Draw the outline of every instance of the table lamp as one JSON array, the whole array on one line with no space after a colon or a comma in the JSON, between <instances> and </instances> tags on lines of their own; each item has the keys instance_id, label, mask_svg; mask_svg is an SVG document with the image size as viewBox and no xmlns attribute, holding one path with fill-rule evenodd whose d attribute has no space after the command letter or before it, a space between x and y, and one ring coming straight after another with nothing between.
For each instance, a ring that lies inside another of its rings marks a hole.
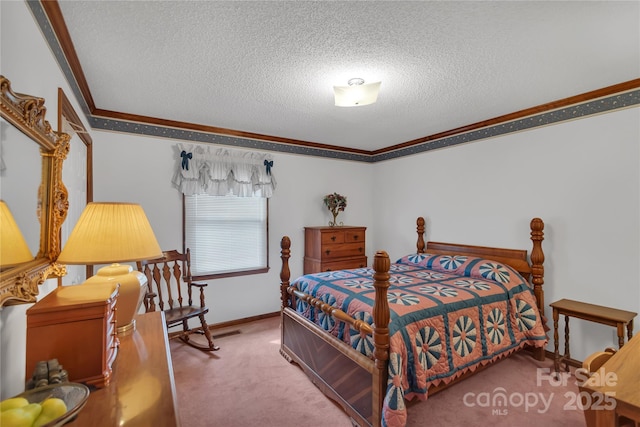
<instances>
[{"instance_id":1,"label":"table lamp","mask_svg":"<svg viewBox=\"0 0 640 427\"><path fill-rule=\"evenodd\" d=\"M112 265L100 268L96 274L84 282L81 286L90 286L97 283L118 283L120 287L116 303L116 327L118 335L125 335L135 330L135 317L145 296L147 280L145 275L135 270L129 265L120 265L119 262L131 262L162 257L162 252L142 207L138 204L122 203L92 203L87 204L57 260L60 264L70 264L89 265L113 263Z\"/></svg>"},{"instance_id":2,"label":"table lamp","mask_svg":"<svg viewBox=\"0 0 640 427\"><path fill-rule=\"evenodd\" d=\"M30 261L34 258L9 208L3 200L0 200L0 268L8 267Z\"/></svg>"}]
</instances>

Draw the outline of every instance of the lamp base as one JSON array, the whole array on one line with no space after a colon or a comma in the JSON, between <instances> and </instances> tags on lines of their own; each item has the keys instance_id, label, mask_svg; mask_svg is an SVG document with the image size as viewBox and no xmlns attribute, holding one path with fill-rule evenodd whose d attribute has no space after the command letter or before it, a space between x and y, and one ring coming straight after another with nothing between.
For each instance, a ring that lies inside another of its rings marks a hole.
<instances>
[{"instance_id":1,"label":"lamp base","mask_svg":"<svg viewBox=\"0 0 640 427\"><path fill-rule=\"evenodd\" d=\"M126 336L131 334L135 331L136 327L136 320L132 319L130 323L126 325L122 326L116 328L116 332L118 336L123 337L121 336Z\"/></svg>"},{"instance_id":2,"label":"lamp base","mask_svg":"<svg viewBox=\"0 0 640 427\"><path fill-rule=\"evenodd\" d=\"M112 264L112 265L100 268L97 274L86 280L83 285L88 285L100 283L119 283L119 292L116 303L116 331L119 336L131 334L135 329L135 317L139 310L143 300L146 291L147 279L145 275L138 271L133 269L130 265Z\"/></svg>"}]
</instances>

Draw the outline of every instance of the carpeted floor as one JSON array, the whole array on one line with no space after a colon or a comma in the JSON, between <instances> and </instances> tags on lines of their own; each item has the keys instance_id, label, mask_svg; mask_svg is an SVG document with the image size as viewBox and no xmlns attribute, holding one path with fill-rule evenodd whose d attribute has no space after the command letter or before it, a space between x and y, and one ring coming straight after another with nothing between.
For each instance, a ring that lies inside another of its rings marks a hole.
<instances>
[{"instance_id":1,"label":"carpeted floor","mask_svg":"<svg viewBox=\"0 0 640 427\"><path fill-rule=\"evenodd\" d=\"M184 427L255 427L351 427L351 421L337 405L323 395L297 366L288 363L279 353L280 338L279 316L246 324L236 328L215 331L216 343L222 349L212 353L201 352L176 340L170 342L180 418ZM574 407L578 390L573 377L561 384L547 376L554 366L551 360L540 362L523 353L516 354L445 390L432 396L425 402L409 402L407 427L443 426L452 427L462 426L585 427L583 412ZM493 398L506 397L506 405L499 405Z\"/></svg>"}]
</instances>

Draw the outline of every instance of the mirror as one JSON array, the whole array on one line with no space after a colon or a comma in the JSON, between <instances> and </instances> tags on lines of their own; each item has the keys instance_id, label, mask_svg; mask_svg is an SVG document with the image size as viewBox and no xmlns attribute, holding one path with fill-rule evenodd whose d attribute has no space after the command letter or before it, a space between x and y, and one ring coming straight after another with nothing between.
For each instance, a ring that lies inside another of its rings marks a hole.
<instances>
[{"instance_id":1,"label":"mirror","mask_svg":"<svg viewBox=\"0 0 640 427\"><path fill-rule=\"evenodd\" d=\"M13 92L10 81L0 75L0 116L4 119L1 144L3 148L0 152L3 156L9 147L20 156L15 159L4 158L0 159L0 167L5 167L0 173L8 175L17 161L25 161L25 166L20 168L22 175L6 179L2 174L2 194L16 201L15 206L9 206L15 219L20 217L19 226L25 228L21 230L34 256L33 260L0 269L0 307L4 305L35 302L38 294L38 286L50 277L58 277L65 273L64 267L57 265L53 262L60 253L60 230L68 209L67 191L62 182L62 165L69 151L69 134L54 132L45 117L46 111L43 98ZM18 188L9 188L11 182L17 182ZM26 156L37 157L22 160Z\"/></svg>"},{"instance_id":2,"label":"mirror","mask_svg":"<svg viewBox=\"0 0 640 427\"><path fill-rule=\"evenodd\" d=\"M40 223L37 216L38 204L38 190L40 183L41 158L38 145L30 142L26 136L2 118L0 122L1 139L0 148L0 177L2 188L1 198L15 222L16 231L21 234L28 248L28 254L16 250L15 246L20 247L19 242L14 240L8 241L6 237L11 235L11 229L2 224L2 247L0 265L2 270L21 262L27 261L26 257L33 259L38 252L40 240Z\"/></svg>"}]
</instances>

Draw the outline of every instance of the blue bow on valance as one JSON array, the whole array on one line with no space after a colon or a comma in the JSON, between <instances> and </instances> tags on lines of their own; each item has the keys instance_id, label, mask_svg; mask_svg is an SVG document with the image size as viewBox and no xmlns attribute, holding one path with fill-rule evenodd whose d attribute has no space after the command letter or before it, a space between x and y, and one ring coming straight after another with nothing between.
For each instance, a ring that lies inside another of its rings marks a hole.
<instances>
[{"instance_id":1,"label":"blue bow on valance","mask_svg":"<svg viewBox=\"0 0 640 427\"><path fill-rule=\"evenodd\" d=\"M269 161L265 159L264 162L265 168L266 166L266 171L267 175L271 175L271 168L273 165L273 161Z\"/></svg>"},{"instance_id":2,"label":"blue bow on valance","mask_svg":"<svg viewBox=\"0 0 640 427\"><path fill-rule=\"evenodd\" d=\"M189 159L192 159L192 153L187 153L187 152L183 150L181 153L182 161L182 169L185 170L189 170Z\"/></svg>"}]
</instances>

